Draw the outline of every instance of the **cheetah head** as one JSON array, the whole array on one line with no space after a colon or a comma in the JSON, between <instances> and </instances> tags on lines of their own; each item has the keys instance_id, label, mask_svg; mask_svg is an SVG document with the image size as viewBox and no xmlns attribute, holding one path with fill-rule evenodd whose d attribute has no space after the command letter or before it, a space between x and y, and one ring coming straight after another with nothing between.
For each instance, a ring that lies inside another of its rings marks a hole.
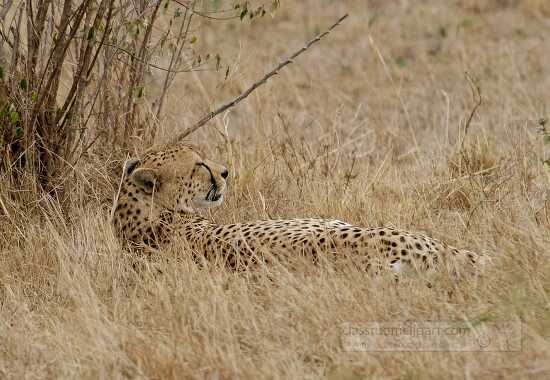
<instances>
[{"instance_id":1,"label":"cheetah head","mask_svg":"<svg viewBox=\"0 0 550 380\"><path fill-rule=\"evenodd\" d=\"M227 186L226 181L229 174L227 168L204 157L198 149L189 145L182 144L165 148L149 153L141 160L135 159L128 162L125 167L125 175L134 186L139 196L143 199L151 199L154 207L178 211L191 212L198 208L205 208L218 206L222 203Z\"/></svg>"}]
</instances>

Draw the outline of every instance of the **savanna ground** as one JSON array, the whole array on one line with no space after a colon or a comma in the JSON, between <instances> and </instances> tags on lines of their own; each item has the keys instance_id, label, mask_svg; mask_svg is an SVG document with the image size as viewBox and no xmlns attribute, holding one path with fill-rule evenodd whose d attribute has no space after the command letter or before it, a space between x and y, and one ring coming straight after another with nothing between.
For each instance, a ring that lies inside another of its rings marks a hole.
<instances>
[{"instance_id":1,"label":"savanna ground","mask_svg":"<svg viewBox=\"0 0 550 380\"><path fill-rule=\"evenodd\" d=\"M275 17L248 24L203 22L198 41L221 50L233 61L230 77L209 72L180 75L171 91L166 116L156 142L168 141L181 128L200 118L207 109L238 94L281 58L346 12L351 16L341 27L237 107L200 130L191 138L211 157L230 167L230 189L224 205L209 214L214 221L225 223L263 218L331 217L366 226L388 225L427 233L461 247L488 253L494 259L481 278L459 281L443 276L429 289L422 280L396 284L387 278L371 278L351 267L344 272L334 271L328 266L287 272L281 265L251 274L235 274L219 269L199 269L185 252L174 247L149 260L121 248L109 224L111 202L118 181L111 168L121 166L121 158L100 152L79 163L67 180L75 183L69 211L61 211L54 203L43 199L36 212L22 214L5 207L0 215L2 226L0 265L0 378L319 378L342 379L377 378L548 378L550 374L550 233L549 168L542 161L548 157L538 121L548 114L550 9L545 1L343 1L311 0L284 2ZM509 320L522 323L523 340L521 352L476 353L444 352L342 352L339 324L348 321L445 321L466 319L477 321ZM476 102L466 71L481 90L483 101L465 132L466 121ZM155 91L155 73L150 77L149 91Z\"/></svg>"}]
</instances>

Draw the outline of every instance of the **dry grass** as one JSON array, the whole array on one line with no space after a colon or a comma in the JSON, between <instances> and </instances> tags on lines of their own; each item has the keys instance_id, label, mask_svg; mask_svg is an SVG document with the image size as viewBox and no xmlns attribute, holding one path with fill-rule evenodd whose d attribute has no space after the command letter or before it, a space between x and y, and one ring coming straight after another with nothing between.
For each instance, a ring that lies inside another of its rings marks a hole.
<instances>
[{"instance_id":1,"label":"dry grass","mask_svg":"<svg viewBox=\"0 0 550 380\"><path fill-rule=\"evenodd\" d=\"M213 157L231 167L230 194L226 203L211 216L220 223L262 218L309 216L334 217L367 226L388 225L423 231L462 247L490 253L495 260L481 280L456 283L444 277L431 290L421 281L408 281L397 285L385 278L369 278L351 268L344 273L331 271L330 266L289 272L281 266L246 275L196 267L183 251L175 247L148 261L119 247L109 225L109 210L116 183L111 170L121 159L90 155L67 180L77 185L72 194L74 207L63 213L45 199L25 213L10 203L9 188L0 190L0 378L313 378L348 379L371 378L548 378L550 374L550 234L549 169L540 162L547 156L534 122L547 112L550 72L547 34L550 21L545 1L347 1L309 0L284 3L277 17L248 26L236 23L204 25L199 39L205 49L222 50L236 62L229 80L205 72L181 76L172 91L159 140L168 140L179 125L190 125L208 108L238 93L269 68L276 57L283 56L346 11L352 17L334 34L239 106L197 133L193 138ZM448 320L467 319L522 321L523 325L523 350L511 353L346 353L340 348L339 323L346 321ZM458 150L465 121L474 102L464 71L477 78L485 101L471 124L462 152Z\"/></svg>"}]
</instances>

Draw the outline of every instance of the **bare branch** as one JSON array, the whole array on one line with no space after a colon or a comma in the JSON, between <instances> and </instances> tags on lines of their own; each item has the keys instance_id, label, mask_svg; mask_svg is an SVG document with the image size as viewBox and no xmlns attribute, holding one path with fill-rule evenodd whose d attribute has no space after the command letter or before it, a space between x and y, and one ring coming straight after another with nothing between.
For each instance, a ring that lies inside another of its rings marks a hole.
<instances>
[{"instance_id":1,"label":"bare branch","mask_svg":"<svg viewBox=\"0 0 550 380\"><path fill-rule=\"evenodd\" d=\"M94 42L93 39L90 35L90 33L94 34L98 31L100 23L103 19L104 14L108 6L107 0L103 0L100 4L98 9L92 26L88 25L89 21L88 19L85 24L84 35L86 35L86 41L82 41L81 48L81 52L78 65L77 70L73 78L73 82L63 105L58 113L56 122L60 121L63 115L65 117L64 122L67 120L66 115L73 107L76 99L80 98L96 60L98 53L102 47L102 43L110 32L110 20L112 13L112 0L109 6L110 12L106 20L105 31L97 49L94 55L92 55Z\"/></svg>"},{"instance_id":2,"label":"bare branch","mask_svg":"<svg viewBox=\"0 0 550 380\"><path fill-rule=\"evenodd\" d=\"M479 86L470 75L467 71L465 75L471 88L473 98L474 96L475 103L473 107L470 112L468 119L466 121L464 131L460 145L460 151L463 151L463 146L473 118L477 112L478 108L481 106L482 102L481 90Z\"/></svg>"},{"instance_id":3,"label":"bare branch","mask_svg":"<svg viewBox=\"0 0 550 380\"><path fill-rule=\"evenodd\" d=\"M13 47L12 54L11 65L10 72L16 72L17 67L20 54L20 50L19 45L20 47L21 29L21 25L24 8L22 3L18 10L19 13L17 19L16 26L10 28L13 36L14 36L13 41Z\"/></svg>"},{"instance_id":4,"label":"bare branch","mask_svg":"<svg viewBox=\"0 0 550 380\"><path fill-rule=\"evenodd\" d=\"M256 82L245 91L231 101L210 112L192 126L188 128L175 137L174 141L180 141L193 133L215 117L221 113L236 105L246 98L255 90L262 85L266 83L268 79L277 74L284 67L294 62L294 59L310 48L314 44L322 39L343 22L349 15L345 14L340 19L324 32L306 43L302 48L280 63L271 71L265 74L263 78Z\"/></svg>"},{"instance_id":5,"label":"bare branch","mask_svg":"<svg viewBox=\"0 0 550 380\"><path fill-rule=\"evenodd\" d=\"M2 8L0 11L0 21L4 21L6 16L10 9L13 2L13 0L5 0L4 3L1 8Z\"/></svg>"},{"instance_id":6,"label":"bare branch","mask_svg":"<svg viewBox=\"0 0 550 380\"><path fill-rule=\"evenodd\" d=\"M197 15L204 18L209 19L221 21L234 19L239 18L239 15L237 14L229 16L225 16L221 17L217 16L212 16L208 14L211 13L217 13L230 12L234 12L234 10L232 9L223 11L213 12L200 12L195 10L194 7L189 8L189 5L185 4L178 0L174 0L174 2L183 7L188 11L191 11L192 14Z\"/></svg>"},{"instance_id":7,"label":"bare branch","mask_svg":"<svg viewBox=\"0 0 550 380\"><path fill-rule=\"evenodd\" d=\"M29 82L29 88L33 88L37 77L37 72L36 67L39 54L41 39L46 23L46 19L49 7L50 7L52 0L40 0L37 5L36 17L33 15L32 0L27 0L27 40L28 38L27 46L29 60L27 60L27 78Z\"/></svg>"},{"instance_id":8,"label":"bare branch","mask_svg":"<svg viewBox=\"0 0 550 380\"><path fill-rule=\"evenodd\" d=\"M106 43L102 43L102 45L116 49L117 52L120 52L125 54L132 58L132 59L150 67L165 72L172 74L187 73L193 70L191 66L182 69L171 69L159 66L149 62L143 58L143 60L128 50L117 45Z\"/></svg>"},{"instance_id":9,"label":"bare branch","mask_svg":"<svg viewBox=\"0 0 550 380\"><path fill-rule=\"evenodd\" d=\"M146 60L147 51L147 47L151 38L153 28L162 0L157 0L157 1L154 7L145 32L138 55L139 60L134 62L131 67L129 89L126 98L126 115L124 125L124 145L128 141L130 130L134 125L135 116L134 107L134 97L136 88L142 81L146 65L142 63Z\"/></svg>"},{"instance_id":10,"label":"bare branch","mask_svg":"<svg viewBox=\"0 0 550 380\"><path fill-rule=\"evenodd\" d=\"M54 104L56 100L55 97L58 91L62 67L67 50L76 33L87 8L91 0L88 0L80 4L76 11L71 14L71 0L65 0L63 8L60 27L58 29L59 36L51 51L44 71L38 89L39 96L34 108L33 113L37 118L39 111L45 102L46 109L51 112L55 108ZM42 86L43 80L47 72L49 72L49 76L44 86ZM74 24L67 34L67 29L73 18Z\"/></svg>"},{"instance_id":11,"label":"bare branch","mask_svg":"<svg viewBox=\"0 0 550 380\"><path fill-rule=\"evenodd\" d=\"M7 38L4 34L4 30L5 19L7 14L12 6L13 0L5 0L3 5L0 9L0 63L3 63L4 59L3 43L6 42L10 48L13 48L13 44Z\"/></svg>"},{"instance_id":12,"label":"bare branch","mask_svg":"<svg viewBox=\"0 0 550 380\"><path fill-rule=\"evenodd\" d=\"M171 72L176 62L176 61L180 59L187 37L191 24L193 13L189 14L189 18L187 21L187 15L189 10L187 7L180 27L177 39L177 45L172 54L168 69L169 71L166 73L161 94L159 98L156 113L156 118L159 119L161 114L165 98L170 84L175 77L176 73L172 74ZM153 131L157 130L155 128Z\"/></svg>"}]
</instances>

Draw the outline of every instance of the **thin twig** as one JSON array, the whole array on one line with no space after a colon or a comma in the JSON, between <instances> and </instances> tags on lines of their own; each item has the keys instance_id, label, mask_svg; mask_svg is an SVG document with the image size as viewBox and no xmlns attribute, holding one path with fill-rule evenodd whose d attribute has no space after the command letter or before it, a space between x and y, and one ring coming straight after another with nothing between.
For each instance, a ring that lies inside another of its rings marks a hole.
<instances>
[{"instance_id":1,"label":"thin twig","mask_svg":"<svg viewBox=\"0 0 550 380\"><path fill-rule=\"evenodd\" d=\"M17 17L16 28L10 27L12 33L14 37L13 40L13 47L11 63L10 72L16 72L18 62L18 58L20 57L19 47L20 43L20 34L22 18L24 7L23 9L24 3L18 8L19 14ZM13 86L13 82L11 85Z\"/></svg>"},{"instance_id":2,"label":"thin twig","mask_svg":"<svg viewBox=\"0 0 550 380\"><path fill-rule=\"evenodd\" d=\"M145 34L142 40L138 55L139 61L134 61L130 67L130 79L129 87L126 98L125 116L123 134L124 139L123 142L125 146L129 138L130 129L134 127L135 115L135 107L134 100L135 92L142 80L145 72L146 65L141 63L146 60L146 56L148 52L148 45L151 39L153 27L156 19L158 15L158 11L162 3L162 0L157 0L145 30Z\"/></svg>"},{"instance_id":3,"label":"thin twig","mask_svg":"<svg viewBox=\"0 0 550 380\"><path fill-rule=\"evenodd\" d=\"M221 11L209 12L200 12L190 8L189 5L187 5L178 0L174 0L174 2L183 7L187 10L194 14L204 18L209 19L221 21L229 20L239 18L239 14L237 14L230 16L219 17L215 16L210 16L209 13L215 13L234 12L236 13L234 9L230 9Z\"/></svg>"},{"instance_id":4,"label":"thin twig","mask_svg":"<svg viewBox=\"0 0 550 380\"><path fill-rule=\"evenodd\" d=\"M106 43L102 43L102 45L113 48L117 50L117 52L121 52L129 56L134 60L138 61L145 65L147 65L155 69L169 73L173 74L184 73L190 72L193 69L189 68L184 69L172 70L156 65L145 60L140 58L131 52L117 45Z\"/></svg>"},{"instance_id":5,"label":"thin twig","mask_svg":"<svg viewBox=\"0 0 550 380\"><path fill-rule=\"evenodd\" d=\"M13 0L5 0L1 10L0 8L0 37L2 40L0 40L0 63L3 59L3 44L2 39L4 41L11 47L9 48L13 48L13 45L5 35L3 29L4 29L5 21L6 16L12 6Z\"/></svg>"},{"instance_id":6,"label":"thin twig","mask_svg":"<svg viewBox=\"0 0 550 380\"><path fill-rule=\"evenodd\" d=\"M0 21L4 21L5 17L9 11L13 2L13 0L5 0L3 5L0 7L2 8L0 11Z\"/></svg>"},{"instance_id":7,"label":"thin twig","mask_svg":"<svg viewBox=\"0 0 550 380\"><path fill-rule=\"evenodd\" d=\"M193 133L215 117L216 116L239 103L246 98L255 90L262 85L266 83L268 79L277 74L284 67L294 62L294 59L310 48L314 44L322 39L343 22L348 17L347 13L323 33L318 35L307 43L299 50L285 60L281 62L271 71L265 74L263 78L256 82L245 91L231 101L221 106L214 111L211 111L192 126L188 128L175 137L174 141L181 141L189 135Z\"/></svg>"},{"instance_id":8,"label":"thin twig","mask_svg":"<svg viewBox=\"0 0 550 380\"><path fill-rule=\"evenodd\" d=\"M473 107L465 124L464 131L460 145L460 152L462 152L464 143L472 121L479 107L481 106L482 102L481 90L479 86L470 75L467 71L465 75L471 88L472 94L476 102Z\"/></svg>"},{"instance_id":9,"label":"thin twig","mask_svg":"<svg viewBox=\"0 0 550 380\"><path fill-rule=\"evenodd\" d=\"M172 69L176 63L181 57L182 52L185 45L191 24L192 19L193 15L193 8L187 20L187 15L190 9L186 8L184 15L182 24L180 26L179 32L177 37L177 41L176 48L172 53L168 69L169 71L166 73L161 94L158 100L158 104L156 112L156 116L157 120L159 119L161 114L164 103L168 89L170 85L176 74L171 74ZM153 128L153 138L157 128Z\"/></svg>"}]
</instances>

